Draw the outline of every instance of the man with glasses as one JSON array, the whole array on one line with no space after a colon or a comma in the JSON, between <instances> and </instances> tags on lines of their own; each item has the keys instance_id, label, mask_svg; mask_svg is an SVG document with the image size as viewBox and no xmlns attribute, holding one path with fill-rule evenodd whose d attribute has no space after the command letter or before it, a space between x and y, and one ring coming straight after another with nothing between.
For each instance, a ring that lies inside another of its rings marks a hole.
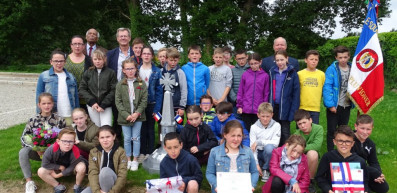
<instances>
[{"instance_id":1,"label":"man with glasses","mask_svg":"<svg viewBox=\"0 0 397 193\"><path fill-rule=\"evenodd\" d=\"M315 178L317 181L318 187L324 192L329 192L327 193L333 192L331 173L331 168L330 163L351 162L358 162L363 170L363 176L365 193L369 191L368 182L368 173L366 164L365 160L355 153L351 153L351 150L355 142L354 141L355 134L350 127L346 125L342 125L335 131L334 136L333 142L336 147L336 151L335 149L324 154L320 161L317 173Z\"/></svg>"},{"instance_id":2,"label":"man with glasses","mask_svg":"<svg viewBox=\"0 0 397 193\"><path fill-rule=\"evenodd\" d=\"M131 40L131 30L127 28L119 28L118 30L117 28L116 38L119 45L119 47L117 47L107 52L107 63L108 67L114 70L116 74L117 78L118 82L119 81L123 78L122 67L121 65L123 61L131 57L134 57L134 52L132 48L129 44ZM112 105L113 121L113 127L115 130L118 140L122 140L121 136L121 132L122 130L120 124L119 126L117 122L118 116L118 111L115 105L115 104Z\"/></svg>"},{"instance_id":3,"label":"man with glasses","mask_svg":"<svg viewBox=\"0 0 397 193\"><path fill-rule=\"evenodd\" d=\"M87 40L86 46L83 52L84 54L89 56L92 57L92 53L97 49L98 49L104 52L105 53L107 53L107 49L104 48L98 45L97 44L98 40L100 36L99 32L96 29L92 28L86 32L86 42Z\"/></svg>"},{"instance_id":4,"label":"man with glasses","mask_svg":"<svg viewBox=\"0 0 397 193\"><path fill-rule=\"evenodd\" d=\"M272 55L262 59L262 61L261 68L266 71L265 72L269 73L269 70L274 66L276 66L275 58L274 55ZM279 37L274 40L273 48L274 52L281 50L284 50L284 52L287 48L287 44L286 40L282 37ZM299 64L298 60L292 57L288 57L288 64L292 65L294 68L297 73L299 70Z\"/></svg>"},{"instance_id":5,"label":"man with glasses","mask_svg":"<svg viewBox=\"0 0 397 193\"><path fill-rule=\"evenodd\" d=\"M242 114L237 114L237 109L236 104L237 94L239 89L241 77L244 72L249 68L249 66L247 62L248 57L245 50L237 50L235 54L235 59L237 63L234 68L230 69L232 70L232 84L228 97L228 101L232 103L233 105L233 113L237 119L242 120L241 115Z\"/></svg>"},{"instance_id":6,"label":"man with glasses","mask_svg":"<svg viewBox=\"0 0 397 193\"><path fill-rule=\"evenodd\" d=\"M67 126L71 126L72 122L71 115L73 109L79 107L78 86L75 77L64 68L66 59L65 53L57 49L52 52L51 55L50 63L52 67L48 70L41 73L38 80L36 91L36 103L38 103L38 98L41 93L46 92L51 93L54 99L54 111L58 113L58 115L64 118ZM37 113L39 113L39 109L37 107Z\"/></svg>"}]
</instances>

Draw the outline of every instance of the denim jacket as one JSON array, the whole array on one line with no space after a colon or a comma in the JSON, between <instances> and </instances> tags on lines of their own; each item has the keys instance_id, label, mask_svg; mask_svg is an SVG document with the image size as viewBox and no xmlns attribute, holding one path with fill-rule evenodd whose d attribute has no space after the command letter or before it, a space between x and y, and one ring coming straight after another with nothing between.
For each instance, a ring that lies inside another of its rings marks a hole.
<instances>
[{"instance_id":1,"label":"denim jacket","mask_svg":"<svg viewBox=\"0 0 397 193\"><path fill-rule=\"evenodd\" d=\"M48 92L49 93L53 96L54 100L54 104L53 111L56 112L57 107L58 85L58 77L54 70L52 66L50 69L41 73L38 80L37 84L36 95L36 104L38 103L38 99L40 94L44 92ZM65 69L64 70L64 71L66 75L66 82L68 91L68 95L71 107L72 110L79 107L79 104L78 89L75 77ZM38 107L36 108L37 114L40 111Z\"/></svg>"},{"instance_id":2,"label":"denim jacket","mask_svg":"<svg viewBox=\"0 0 397 193\"><path fill-rule=\"evenodd\" d=\"M225 148L225 143L211 149L208 161L206 173L206 177L211 187L213 193L215 193L215 188L217 187L216 174L218 172L229 172L230 168L230 158L226 155ZM253 154L249 147L242 147L240 146L239 150L239 154L237 158L237 168L238 172L245 173L251 173L251 183L253 188L255 188L258 180L259 174L257 170L255 159Z\"/></svg>"},{"instance_id":3,"label":"denim jacket","mask_svg":"<svg viewBox=\"0 0 397 193\"><path fill-rule=\"evenodd\" d=\"M160 112L161 108L162 110L163 92L163 88L161 84L160 85L161 72L159 68L154 65L156 64L152 63L152 74L150 75L148 89L148 97L147 104L155 104L153 112L154 113ZM140 65L139 68L140 69L142 65Z\"/></svg>"}]
</instances>

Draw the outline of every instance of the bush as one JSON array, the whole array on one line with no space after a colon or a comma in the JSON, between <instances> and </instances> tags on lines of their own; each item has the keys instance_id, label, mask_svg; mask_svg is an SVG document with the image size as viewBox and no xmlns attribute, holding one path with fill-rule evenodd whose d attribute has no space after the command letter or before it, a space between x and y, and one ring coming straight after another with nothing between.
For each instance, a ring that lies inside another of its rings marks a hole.
<instances>
[{"instance_id":1,"label":"bush","mask_svg":"<svg viewBox=\"0 0 397 193\"><path fill-rule=\"evenodd\" d=\"M383 55L384 61L384 74L386 86L387 86L391 89L397 88L397 48L395 45L397 41L397 32L387 32L378 34ZM343 45L349 48L351 56L351 60L354 56L359 37L357 35L353 37L349 37L338 39L332 40L328 40L324 45L317 48L321 56L318 68L324 71L335 59L334 55L333 50L336 46Z\"/></svg>"}]
</instances>

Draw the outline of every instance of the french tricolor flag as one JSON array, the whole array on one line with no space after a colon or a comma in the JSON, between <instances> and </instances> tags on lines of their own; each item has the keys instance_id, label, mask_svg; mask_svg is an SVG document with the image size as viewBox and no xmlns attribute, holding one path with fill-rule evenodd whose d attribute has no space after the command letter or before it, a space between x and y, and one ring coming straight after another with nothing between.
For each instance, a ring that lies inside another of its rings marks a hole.
<instances>
[{"instance_id":1,"label":"french tricolor flag","mask_svg":"<svg viewBox=\"0 0 397 193\"><path fill-rule=\"evenodd\" d=\"M162 117L160 113L161 112L157 112L154 116L153 118L154 118L157 123Z\"/></svg>"},{"instance_id":2,"label":"french tricolor flag","mask_svg":"<svg viewBox=\"0 0 397 193\"><path fill-rule=\"evenodd\" d=\"M175 119L175 120L178 124L182 124L183 120L182 117L181 117L178 115L176 115L174 119Z\"/></svg>"}]
</instances>

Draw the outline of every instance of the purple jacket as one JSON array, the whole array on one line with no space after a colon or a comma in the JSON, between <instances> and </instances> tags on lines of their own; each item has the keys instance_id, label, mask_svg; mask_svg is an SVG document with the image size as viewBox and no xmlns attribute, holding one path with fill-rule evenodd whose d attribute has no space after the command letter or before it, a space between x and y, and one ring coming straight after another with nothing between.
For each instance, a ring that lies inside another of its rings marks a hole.
<instances>
[{"instance_id":1,"label":"purple jacket","mask_svg":"<svg viewBox=\"0 0 397 193\"><path fill-rule=\"evenodd\" d=\"M282 179L285 184L288 184L292 177L283 171L280 167L280 163L283 149L285 148L285 145L281 146L283 147L279 147L273 150L269 166L270 171L271 175L269 179L264 185L262 188L262 192L265 193L271 193L271 186L274 176L277 176ZM309 192L308 189L310 182L310 177L307 159L305 154L301 154L302 158L300 163L298 165L298 172L296 180L298 181L298 184L301 190L301 192Z\"/></svg>"},{"instance_id":2,"label":"purple jacket","mask_svg":"<svg viewBox=\"0 0 397 193\"><path fill-rule=\"evenodd\" d=\"M264 102L268 102L269 90L269 75L262 69L254 72L250 69L246 70L242 75L237 97L237 108L242 108L244 113L252 114L256 114L259 105Z\"/></svg>"}]
</instances>

